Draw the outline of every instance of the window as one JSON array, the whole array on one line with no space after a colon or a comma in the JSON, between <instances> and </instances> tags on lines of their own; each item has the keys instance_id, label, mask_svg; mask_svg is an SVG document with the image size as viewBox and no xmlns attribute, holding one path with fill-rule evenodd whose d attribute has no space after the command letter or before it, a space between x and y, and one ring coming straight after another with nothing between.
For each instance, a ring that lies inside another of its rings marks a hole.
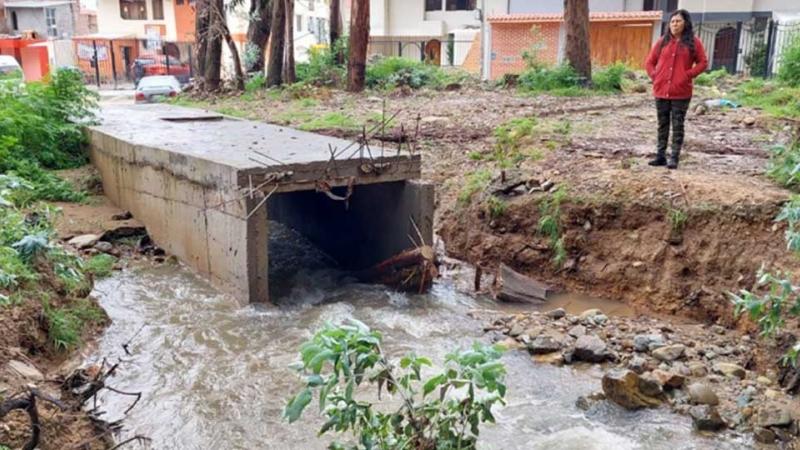
<instances>
[{"instance_id":1,"label":"window","mask_svg":"<svg viewBox=\"0 0 800 450\"><path fill-rule=\"evenodd\" d=\"M11 13L12 29L16 31L19 29L18 20L16 11L12 11Z\"/></svg>"},{"instance_id":2,"label":"window","mask_svg":"<svg viewBox=\"0 0 800 450\"><path fill-rule=\"evenodd\" d=\"M45 8L47 32L48 36L53 37L58 37L58 32L56 22L56 13L55 8Z\"/></svg>"},{"instance_id":3,"label":"window","mask_svg":"<svg viewBox=\"0 0 800 450\"><path fill-rule=\"evenodd\" d=\"M316 19L313 17L309 17L307 21L307 30L309 33L313 33L314 29L314 23Z\"/></svg>"},{"instance_id":4,"label":"window","mask_svg":"<svg viewBox=\"0 0 800 450\"><path fill-rule=\"evenodd\" d=\"M425 11L438 11L442 10L442 6L443 4L442 0L426 0L425 3Z\"/></svg>"},{"instance_id":5,"label":"window","mask_svg":"<svg viewBox=\"0 0 800 450\"><path fill-rule=\"evenodd\" d=\"M146 20L147 18L146 0L119 0L121 18L127 20Z\"/></svg>"},{"instance_id":6,"label":"window","mask_svg":"<svg viewBox=\"0 0 800 450\"><path fill-rule=\"evenodd\" d=\"M308 3L308 10L310 11L314 11L315 7L315 0L309 0Z\"/></svg>"},{"instance_id":7,"label":"window","mask_svg":"<svg viewBox=\"0 0 800 450\"><path fill-rule=\"evenodd\" d=\"M153 18L153 20L163 20L164 18L163 0L152 0Z\"/></svg>"},{"instance_id":8,"label":"window","mask_svg":"<svg viewBox=\"0 0 800 450\"><path fill-rule=\"evenodd\" d=\"M476 9L476 0L446 0L446 10L451 11L468 11Z\"/></svg>"},{"instance_id":9,"label":"window","mask_svg":"<svg viewBox=\"0 0 800 450\"><path fill-rule=\"evenodd\" d=\"M302 30L302 15L298 15L300 14L296 15L296 27L295 27L298 31Z\"/></svg>"}]
</instances>

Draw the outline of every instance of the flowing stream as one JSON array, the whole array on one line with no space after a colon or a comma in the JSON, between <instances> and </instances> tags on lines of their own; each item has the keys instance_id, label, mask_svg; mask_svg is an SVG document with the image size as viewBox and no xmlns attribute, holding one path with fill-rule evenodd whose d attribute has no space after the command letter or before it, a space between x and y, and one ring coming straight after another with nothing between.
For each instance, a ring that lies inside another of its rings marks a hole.
<instances>
[{"instance_id":1,"label":"flowing stream","mask_svg":"<svg viewBox=\"0 0 800 450\"><path fill-rule=\"evenodd\" d=\"M151 449L324 449L333 437L315 435L323 421L313 403L299 422L289 425L280 418L285 399L297 390L301 382L287 366L296 360L298 347L324 322L339 322L353 317L384 333L384 349L394 357L412 351L440 362L449 351L483 339L482 322L469 318L466 313L474 308L498 308L496 304L459 293L448 279L438 282L428 295L397 294L381 286L359 284L346 279L339 271L313 263L325 260L299 245L312 261L295 258L299 268L306 264L313 269L287 271L274 281L280 294L278 306L240 306L184 267L172 265L122 271L97 283L95 293L113 321L89 361L122 356L126 362L108 384L118 389L144 393L140 402L125 416L132 398L107 392L99 397L108 421L124 417L125 437L140 434L152 438ZM602 368L557 367L533 363L525 351L510 351L502 357L508 371L508 405L496 411L497 424L482 427L480 449L673 449L740 448L743 443L730 436L705 437L691 431L690 419L670 413L666 408L631 412L601 401L586 413L575 406L576 397L599 390ZM130 356L125 355L121 346L130 340Z\"/></svg>"}]
</instances>

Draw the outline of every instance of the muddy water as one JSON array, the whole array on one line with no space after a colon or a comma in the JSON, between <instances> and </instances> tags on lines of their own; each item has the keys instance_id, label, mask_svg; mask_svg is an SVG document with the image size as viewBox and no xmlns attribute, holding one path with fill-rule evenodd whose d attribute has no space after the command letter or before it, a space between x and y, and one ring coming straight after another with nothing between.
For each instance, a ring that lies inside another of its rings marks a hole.
<instances>
[{"instance_id":1,"label":"muddy water","mask_svg":"<svg viewBox=\"0 0 800 450\"><path fill-rule=\"evenodd\" d=\"M284 400L300 383L287 366L295 360L297 347L325 322L340 322L352 316L385 333L385 348L395 356L414 351L440 361L449 350L482 339L481 323L468 318L466 311L477 308L496 309L496 305L459 294L448 281L441 282L427 295L408 295L391 292L382 287L352 283L335 270L297 271L282 283L281 307L240 307L183 267L168 265L156 268L125 271L98 283L95 293L113 320L92 359L121 356L127 361L110 385L122 390L143 392L142 401L125 417L125 436L140 434L153 438L152 449L324 449L329 439L315 437L322 421L313 407L301 421L290 426L279 419ZM525 352L510 352L503 357L508 369L508 405L497 411L498 424L483 428L481 449L666 449L737 448L741 446L732 437L711 440L692 433L690 421L662 409L631 413L602 402L586 413L573 406L576 398L600 389L601 368L557 367L533 364ZM100 398L109 420L122 418L131 398L112 394ZM121 345L131 340L131 356L124 355Z\"/></svg>"}]
</instances>

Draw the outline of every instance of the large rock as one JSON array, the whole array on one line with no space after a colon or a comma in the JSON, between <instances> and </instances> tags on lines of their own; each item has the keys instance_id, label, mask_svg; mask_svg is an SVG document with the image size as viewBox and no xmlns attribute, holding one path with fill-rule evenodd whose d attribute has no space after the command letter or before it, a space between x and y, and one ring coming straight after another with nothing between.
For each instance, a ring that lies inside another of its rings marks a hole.
<instances>
[{"instance_id":1,"label":"large rock","mask_svg":"<svg viewBox=\"0 0 800 450\"><path fill-rule=\"evenodd\" d=\"M639 352L648 352L664 346L665 345L665 341L663 336L658 334L642 334L640 335L636 335L633 342L635 350Z\"/></svg>"},{"instance_id":2,"label":"large rock","mask_svg":"<svg viewBox=\"0 0 800 450\"><path fill-rule=\"evenodd\" d=\"M695 404L701 404L715 406L719 404L719 399L715 392L707 385L703 383L694 383L689 386L688 391L691 402Z\"/></svg>"},{"instance_id":3,"label":"large rock","mask_svg":"<svg viewBox=\"0 0 800 450\"><path fill-rule=\"evenodd\" d=\"M27 380L36 382L40 382L44 380L43 374L37 369L33 366L27 363L17 360L12 360L7 363L7 368L13 373Z\"/></svg>"},{"instance_id":4,"label":"large rock","mask_svg":"<svg viewBox=\"0 0 800 450\"><path fill-rule=\"evenodd\" d=\"M94 234L87 234L74 237L68 241L68 244L76 247L79 249L83 249L93 247L99 240L101 236Z\"/></svg>"},{"instance_id":5,"label":"large rock","mask_svg":"<svg viewBox=\"0 0 800 450\"><path fill-rule=\"evenodd\" d=\"M557 308L546 313L546 316L553 319L560 319L566 316L566 311L562 308Z\"/></svg>"},{"instance_id":6,"label":"large rock","mask_svg":"<svg viewBox=\"0 0 800 450\"><path fill-rule=\"evenodd\" d=\"M756 424L761 427L786 427L792 424L792 420L791 413L786 405L772 403L761 406L756 415Z\"/></svg>"},{"instance_id":7,"label":"large rock","mask_svg":"<svg viewBox=\"0 0 800 450\"><path fill-rule=\"evenodd\" d=\"M692 377L705 377L708 373L706 366L702 363L697 361L688 363L688 368L691 373Z\"/></svg>"},{"instance_id":8,"label":"large rock","mask_svg":"<svg viewBox=\"0 0 800 450\"><path fill-rule=\"evenodd\" d=\"M578 338L575 344L573 352L573 358L574 360L598 363L610 359L610 354L604 341L595 335L585 335Z\"/></svg>"},{"instance_id":9,"label":"large rock","mask_svg":"<svg viewBox=\"0 0 800 450\"><path fill-rule=\"evenodd\" d=\"M578 338L585 335L586 333L586 328L582 325L575 325L567 331L567 334L577 339Z\"/></svg>"},{"instance_id":10,"label":"large rock","mask_svg":"<svg viewBox=\"0 0 800 450\"><path fill-rule=\"evenodd\" d=\"M633 371L626 369L614 369L605 374L602 380L602 385L603 391L607 398L612 401L627 409L637 409L649 407L656 407L662 402L657 398L647 395L643 392L642 387L646 390L651 387L647 381L642 381L642 378Z\"/></svg>"},{"instance_id":11,"label":"large rock","mask_svg":"<svg viewBox=\"0 0 800 450\"><path fill-rule=\"evenodd\" d=\"M700 431L717 431L726 428L726 424L719 414L717 410L714 406L704 405L697 405L689 408L689 413L693 420L693 426Z\"/></svg>"},{"instance_id":12,"label":"large rock","mask_svg":"<svg viewBox=\"0 0 800 450\"><path fill-rule=\"evenodd\" d=\"M591 319L595 316L603 314L601 310L594 308L586 310L580 314L579 318L582 320Z\"/></svg>"},{"instance_id":13,"label":"large rock","mask_svg":"<svg viewBox=\"0 0 800 450\"><path fill-rule=\"evenodd\" d=\"M563 345L561 341L550 335L541 335L529 342L527 346L530 352L535 355L547 354L556 352L562 349Z\"/></svg>"},{"instance_id":14,"label":"large rock","mask_svg":"<svg viewBox=\"0 0 800 450\"><path fill-rule=\"evenodd\" d=\"M627 368L637 373L637 374L641 374L646 371L648 366L647 361L643 358L639 356L635 356L627 363Z\"/></svg>"},{"instance_id":15,"label":"large rock","mask_svg":"<svg viewBox=\"0 0 800 450\"><path fill-rule=\"evenodd\" d=\"M745 378L746 374L746 370L742 367L736 364L722 362L718 362L713 366L714 372L722 374L728 377L736 377L741 379Z\"/></svg>"},{"instance_id":16,"label":"large rock","mask_svg":"<svg viewBox=\"0 0 800 450\"><path fill-rule=\"evenodd\" d=\"M685 350L685 346L681 344L675 344L658 348L652 351L652 356L659 360L667 362L676 360L684 356Z\"/></svg>"}]
</instances>

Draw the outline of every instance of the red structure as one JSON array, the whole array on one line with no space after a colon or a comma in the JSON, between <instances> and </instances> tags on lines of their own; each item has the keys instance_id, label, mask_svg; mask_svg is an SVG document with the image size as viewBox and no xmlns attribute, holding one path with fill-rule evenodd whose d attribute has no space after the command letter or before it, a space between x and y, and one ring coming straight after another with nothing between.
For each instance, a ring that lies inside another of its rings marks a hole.
<instances>
[{"instance_id":1,"label":"red structure","mask_svg":"<svg viewBox=\"0 0 800 450\"><path fill-rule=\"evenodd\" d=\"M20 64L23 70L26 81L39 81L49 73L49 62L47 44L45 40L37 39L7 38L0 38L0 54L13 56Z\"/></svg>"}]
</instances>

